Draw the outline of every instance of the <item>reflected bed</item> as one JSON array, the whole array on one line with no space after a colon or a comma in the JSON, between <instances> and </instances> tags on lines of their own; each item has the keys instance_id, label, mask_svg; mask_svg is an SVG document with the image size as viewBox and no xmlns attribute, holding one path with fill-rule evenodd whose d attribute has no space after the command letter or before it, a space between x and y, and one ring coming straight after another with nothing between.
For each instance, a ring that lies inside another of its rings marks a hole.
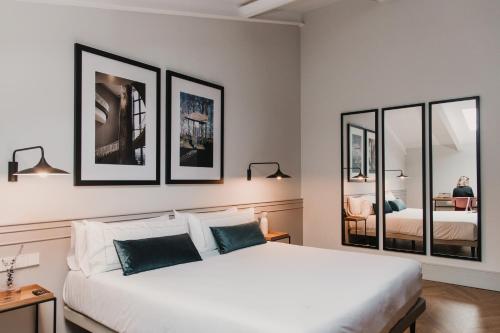
<instances>
[{"instance_id":1,"label":"reflected bed","mask_svg":"<svg viewBox=\"0 0 500 333\"><path fill-rule=\"evenodd\" d=\"M468 246L472 247L477 246L477 213L462 211L433 211L434 216L433 220L434 226L434 243L441 244ZM401 211L394 212L386 215L386 228L387 238L392 238L412 240L422 240L423 233L422 214L422 209L414 208L408 208ZM375 234L375 228L376 220L375 215L370 215L367 220L366 227L367 236L371 236ZM357 231L358 235L364 235L365 228L364 221L357 223ZM350 234L356 234L356 224L351 221L350 228Z\"/></svg>"}]
</instances>

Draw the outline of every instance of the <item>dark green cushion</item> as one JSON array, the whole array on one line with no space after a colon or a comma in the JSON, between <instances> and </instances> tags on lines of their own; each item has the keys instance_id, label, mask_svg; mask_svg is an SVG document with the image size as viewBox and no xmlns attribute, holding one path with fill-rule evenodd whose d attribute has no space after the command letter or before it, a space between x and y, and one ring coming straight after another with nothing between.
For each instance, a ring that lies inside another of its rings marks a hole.
<instances>
[{"instance_id":1,"label":"dark green cushion","mask_svg":"<svg viewBox=\"0 0 500 333\"><path fill-rule=\"evenodd\" d=\"M231 252L240 249L266 243L265 238L260 229L258 222L247 223L233 226L215 227L210 227L218 247L220 253L223 254Z\"/></svg>"},{"instance_id":2,"label":"dark green cushion","mask_svg":"<svg viewBox=\"0 0 500 333\"><path fill-rule=\"evenodd\" d=\"M202 259L191 239L187 232L186 234L134 240L114 240L114 245L117 252L124 275L129 275L165 267L202 260Z\"/></svg>"},{"instance_id":3,"label":"dark green cushion","mask_svg":"<svg viewBox=\"0 0 500 333\"><path fill-rule=\"evenodd\" d=\"M385 200L384 203L384 214L388 214L393 213L393 210L391 206L387 200Z\"/></svg>"},{"instance_id":4,"label":"dark green cushion","mask_svg":"<svg viewBox=\"0 0 500 333\"><path fill-rule=\"evenodd\" d=\"M400 199L398 198L392 201L389 201L389 203L393 211L401 211L407 208L406 204Z\"/></svg>"}]
</instances>

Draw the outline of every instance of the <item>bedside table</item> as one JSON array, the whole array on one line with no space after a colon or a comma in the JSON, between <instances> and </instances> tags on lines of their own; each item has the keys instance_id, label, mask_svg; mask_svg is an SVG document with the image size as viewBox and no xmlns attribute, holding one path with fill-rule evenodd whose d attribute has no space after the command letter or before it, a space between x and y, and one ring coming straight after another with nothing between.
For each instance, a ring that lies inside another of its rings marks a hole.
<instances>
[{"instance_id":1,"label":"bedside table","mask_svg":"<svg viewBox=\"0 0 500 333\"><path fill-rule=\"evenodd\" d=\"M53 293L42 287L36 284L21 287L19 292L13 296L13 298L7 301L1 301L1 299L5 296L6 292L0 292L0 314L1 313L12 311L23 308L31 306L35 306L35 332L38 332L39 325L38 327L39 304L52 301L53 303L53 332L56 333L57 299ZM34 295L32 292L38 289L43 289L47 292L39 296Z\"/></svg>"},{"instance_id":2,"label":"bedside table","mask_svg":"<svg viewBox=\"0 0 500 333\"><path fill-rule=\"evenodd\" d=\"M268 233L264 235L266 240L272 242L284 239L288 239L288 243L291 244L291 237L288 233L284 232L274 231L269 231Z\"/></svg>"},{"instance_id":3,"label":"bedside table","mask_svg":"<svg viewBox=\"0 0 500 333\"><path fill-rule=\"evenodd\" d=\"M349 217L345 217L345 221L351 222L351 221L355 222L355 235L358 236L358 222L363 221L364 221L364 236L366 241L367 235L367 230L366 226L367 222L367 219L362 217L348 216Z\"/></svg>"}]
</instances>

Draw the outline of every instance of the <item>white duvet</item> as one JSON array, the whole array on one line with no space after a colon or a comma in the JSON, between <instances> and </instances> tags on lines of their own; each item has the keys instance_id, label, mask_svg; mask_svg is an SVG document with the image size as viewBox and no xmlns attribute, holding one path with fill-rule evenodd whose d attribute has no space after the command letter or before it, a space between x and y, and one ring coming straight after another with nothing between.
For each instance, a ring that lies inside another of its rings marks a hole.
<instances>
[{"instance_id":1,"label":"white duvet","mask_svg":"<svg viewBox=\"0 0 500 333\"><path fill-rule=\"evenodd\" d=\"M66 280L64 290L64 301L70 307L119 332L138 333L184 332L253 333L263 332L312 333L386 332L413 306L421 291L421 268L419 262L401 258L312 248L276 243L267 243L227 254L213 256L201 261L141 273L125 277L120 270L96 274L87 279L80 271L71 271Z\"/></svg>"},{"instance_id":2,"label":"white duvet","mask_svg":"<svg viewBox=\"0 0 500 333\"><path fill-rule=\"evenodd\" d=\"M434 239L443 240L466 240L473 241L477 240L477 213L461 211L433 211L434 235ZM418 208L408 208L401 211L396 211L386 215L386 231L389 233L396 233L419 237L423 237L423 224L422 222L423 210ZM370 215L367 220L367 233L375 233L376 219L375 215ZM357 224L359 234L364 235L364 222L360 220ZM356 228L356 222L350 222L351 228Z\"/></svg>"}]
</instances>

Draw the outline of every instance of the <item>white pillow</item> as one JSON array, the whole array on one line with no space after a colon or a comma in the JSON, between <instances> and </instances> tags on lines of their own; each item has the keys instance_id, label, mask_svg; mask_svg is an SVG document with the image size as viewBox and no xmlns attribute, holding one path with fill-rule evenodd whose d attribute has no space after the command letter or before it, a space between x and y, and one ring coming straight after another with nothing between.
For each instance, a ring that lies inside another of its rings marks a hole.
<instances>
[{"instance_id":1,"label":"white pillow","mask_svg":"<svg viewBox=\"0 0 500 333\"><path fill-rule=\"evenodd\" d=\"M113 242L113 240L121 240L140 239L175 235L179 234L188 233L187 223L183 220L169 220L168 214L157 218L139 220L131 222L110 223L94 222L86 222L86 253L80 265L82 271L87 277L97 273L118 269L121 267Z\"/></svg>"},{"instance_id":2,"label":"white pillow","mask_svg":"<svg viewBox=\"0 0 500 333\"><path fill-rule=\"evenodd\" d=\"M217 245L210 229L211 226L229 226L247 223L255 221L255 212L254 208L248 208L246 209L238 210L237 212L225 214L217 216L208 216L201 214L188 214L188 223L190 232L195 231L196 235L194 238L192 237L194 243L200 253L217 250ZM201 238L199 235L201 232Z\"/></svg>"},{"instance_id":3,"label":"white pillow","mask_svg":"<svg viewBox=\"0 0 500 333\"><path fill-rule=\"evenodd\" d=\"M189 216L194 216L201 220L202 219L212 218L217 217L225 216L237 213L238 209L236 207L232 207L226 210L217 212L201 213L182 213L174 210L175 219L184 220L188 223L189 233L192 240L195 245L198 249L205 247L205 238L203 232L201 228L201 224L194 220L192 220L190 224L189 220Z\"/></svg>"},{"instance_id":4,"label":"white pillow","mask_svg":"<svg viewBox=\"0 0 500 333\"><path fill-rule=\"evenodd\" d=\"M385 194L385 200L390 201L394 201L396 198L392 191L386 191Z\"/></svg>"},{"instance_id":5,"label":"white pillow","mask_svg":"<svg viewBox=\"0 0 500 333\"><path fill-rule=\"evenodd\" d=\"M364 195L361 197L362 199L370 201L372 203L376 203L376 196L373 194L366 194L368 195Z\"/></svg>"},{"instance_id":6,"label":"white pillow","mask_svg":"<svg viewBox=\"0 0 500 333\"><path fill-rule=\"evenodd\" d=\"M73 221L71 224L71 245L69 253L67 257L67 264L71 270L80 270L80 258L84 255L86 246L86 238L85 234L86 222L84 221Z\"/></svg>"},{"instance_id":7,"label":"white pillow","mask_svg":"<svg viewBox=\"0 0 500 333\"><path fill-rule=\"evenodd\" d=\"M371 214L373 210L373 206L372 202L364 197L358 197L360 198L352 197L348 197L348 208L349 215L354 216L364 217L366 218Z\"/></svg>"},{"instance_id":8,"label":"white pillow","mask_svg":"<svg viewBox=\"0 0 500 333\"><path fill-rule=\"evenodd\" d=\"M361 206L363 199L361 198L352 197L348 197L348 209L349 215L358 216L361 214Z\"/></svg>"},{"instance_id":9,"label":"white pillow","mask_svg":"<svg viewBox=\"0 0 500 333\"><path fill-rule=\"evenodd\" d=\"M370 200L363 199L361 205L361 209L360 216L367 218L372 214L373 210L373 205Z\"/></svg>"}]
</instances>

